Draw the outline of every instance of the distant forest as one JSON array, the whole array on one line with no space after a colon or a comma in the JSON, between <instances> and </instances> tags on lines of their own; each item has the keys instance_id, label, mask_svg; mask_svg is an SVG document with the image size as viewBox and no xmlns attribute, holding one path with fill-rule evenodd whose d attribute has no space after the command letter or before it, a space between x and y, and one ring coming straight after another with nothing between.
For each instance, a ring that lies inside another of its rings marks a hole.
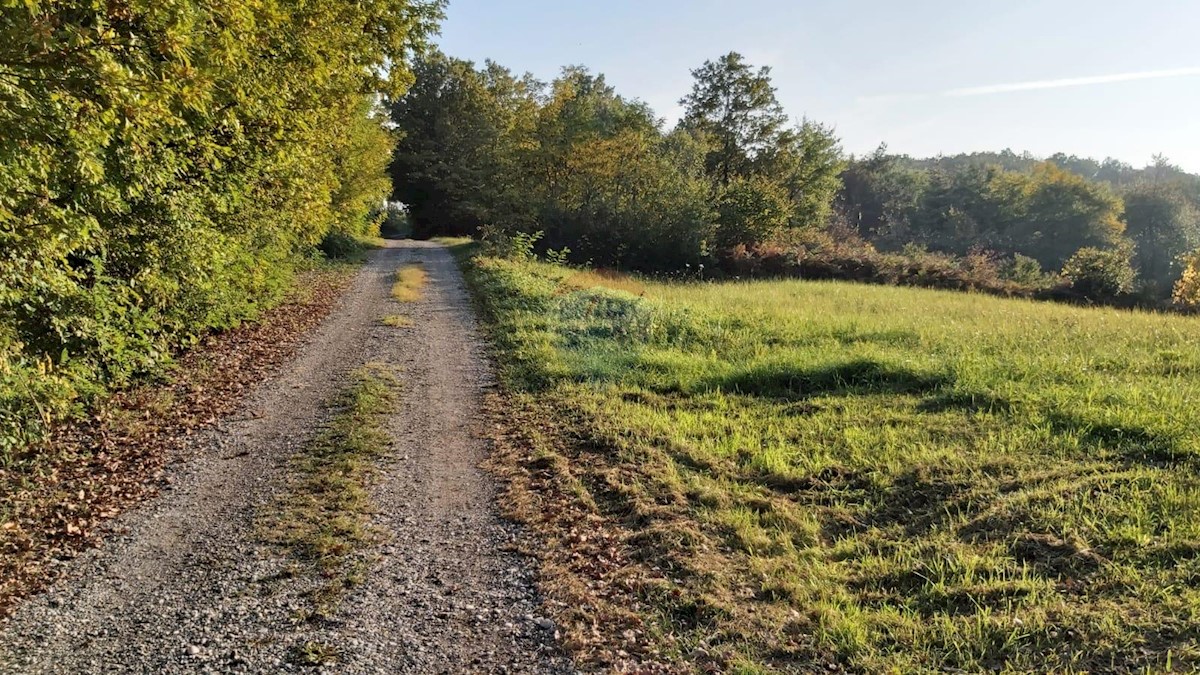
<instances>
[{"instance_id":1,"label":"distant forest","mask_svg":"<svg viewBox=\"0 0 1200 675\"><path fill-rule=\"evenodd\" d=\"M391 104L391 116L400 136L392 168L396 199L407 205L417 235L464 234L481 235L491 246L536 248L576 262L669 275L798 276L980 290L1004 294L1157 306L1196 304L1200 229L1200 179L1159 158L1146 168L1058 154L1044 160L1010 151L920 159L889 153L885 145L866 157L846 156L831 126L813 120L789 118L777 99L768 68L757 68L733 52L694 69L694 87L682 100L684 117L671 129L644 103L621 96L603 78L582 67L567 67L549 84L489 61L481 66L435 52L415 63L416 86Z\"/></svg>"}]
</instances>

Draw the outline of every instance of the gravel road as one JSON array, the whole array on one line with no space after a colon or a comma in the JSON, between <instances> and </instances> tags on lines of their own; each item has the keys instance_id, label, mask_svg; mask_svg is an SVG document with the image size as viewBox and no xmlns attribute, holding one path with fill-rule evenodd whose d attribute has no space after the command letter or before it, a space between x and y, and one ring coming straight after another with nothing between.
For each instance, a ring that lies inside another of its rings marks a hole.
<instances>
[{"instance_id":1,"label":"gravel road","mask_svg":"<svg viewBox=\"0 0 1200 675\"><path fill-rule=\"evenodd\" d=\"M540 616L531 562L511 551L520 532L497 515L494 486L478 465L486 453L480 408L491 377L461 276L447 250L433 243L391 242L362 269L342 303L313 334L296 359L258 387L241 412L191 443L166 472L161 496L118 518L105 545L66 563L65 575L46 592L28 600L0 625L0 673L197 672L330 672L345 673L572 672L569 663L554 647L554 624ZM369 361L398 365L402 383L401 402L388 424L394 445L371 490L383 541L359 555L365 579L345 600L336 618L319 624L299 619L309 601L303 594L321 582L298 570L288 553L261 540L262 517L286 482L290 456L311 438L350 372ZM401 264L422 261L430 277L423 300L401 306L389 297L394 272ZM301 666L296 656L307 645L321 645L332 659L320 667ZM391 313L411 316L414 326L402 330L381 325L380 319Z\"/></svg>"}]
</instances>

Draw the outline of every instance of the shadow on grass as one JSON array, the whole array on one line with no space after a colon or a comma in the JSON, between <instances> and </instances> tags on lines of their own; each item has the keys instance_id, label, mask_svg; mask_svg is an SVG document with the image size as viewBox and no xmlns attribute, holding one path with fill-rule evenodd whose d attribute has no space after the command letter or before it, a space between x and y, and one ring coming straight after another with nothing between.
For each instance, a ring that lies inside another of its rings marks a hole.
<instances>
[{"instance_id":1,"label":"shadow on grass","mask_svg":"<svg viewBox=\"0 0 1200 675\"><path fill-rule=\"evenodd\" d=\"M979 392L962 392L956 391L936 395L921 402L916 409L920 412L929 413L937 413L951 411L960 411L970 413L1011 413L1014 407L1012 403L1006 399Z\"/></svg>"},{"instance_id":2,"label":"shadow on grass","mask_svg":"<svg viewBox=\"0 0 1200 675\"><path fill-rule=\"evenodd\" d=\"M1171 466L1184 462L1190 462L1196 459L1193 454L1179 448L1173 438L1142 428L1100 422L1064 413L1054 413L1050 418L1050 423L1056 432L1076 434L1086 446L1099 451L1114 453L1131 462L1150 465Z\"/></svg>"},{"instance_id":3,"label":"shadow on grass","mask_svg":"<svg viewBox=\"0 0 1200 675\"><path fill-rule=\"evenodd\" d=\"M802 399L822 395L916 394L928 393L952 385L955 380L947 374L923 373L919 371L867 359L862 359L840 364L808 369L784 365L755 368L705 382L708 388L739 394L786 400Z\"/></svg>"}]
</instances>

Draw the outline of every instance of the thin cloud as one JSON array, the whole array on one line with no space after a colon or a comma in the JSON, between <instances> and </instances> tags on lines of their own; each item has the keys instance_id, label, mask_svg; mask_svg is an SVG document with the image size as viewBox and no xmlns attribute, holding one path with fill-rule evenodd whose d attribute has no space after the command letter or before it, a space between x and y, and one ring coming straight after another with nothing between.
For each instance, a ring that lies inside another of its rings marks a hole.
<instances>
[{"instance_id":1,"label":"thin cloud","mask_svg":"<svg viewBox=\"0 0 1200 675\"><path fill-rule=\"evenodd\" d=\"M952 89L936 93L903 93L861 96L856 99L859 104L892 104L921 101L937 97L968 97L1020 92L1100 85L1133 81L1200 76L1200 67L1181 68L1113 74L1096 76L999 84Z\"/></svg>"},{"instance_id":2,"label":"thin cloud","mask_svg":"<svg viewBox=\"0 0 1200 675\"><path fill-rule=\"evenodd\" d=\"M1087 86L1144 80L1174 78L1200 75L1200 67L1183 68L1125 73L1096 76L1000 84L954 89L942 92L941 95L947 97L965 97L1017 92Z\"/></svg>"}]
</instances>

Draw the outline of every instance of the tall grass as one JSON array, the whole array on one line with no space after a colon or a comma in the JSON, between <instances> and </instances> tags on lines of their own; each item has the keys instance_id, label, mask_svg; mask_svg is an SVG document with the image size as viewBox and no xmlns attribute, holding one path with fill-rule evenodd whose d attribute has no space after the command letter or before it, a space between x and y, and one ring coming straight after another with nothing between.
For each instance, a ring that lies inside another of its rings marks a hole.
<instances>
[{"instance_id":1,"label":"tall grass","mask_svg":"<svg viewBox=\"0 0 1200 675\"><path fill-rule=\"evenodd\" d=\"M645 574L630 591L658 652L677 662L761 671L847 669L866 672L941 670L1129 670L1200 666L1200 332L1196 318L1046 304L952 292L801 281L710 284L660 284L584 274L547 265L475 258L468 271L495 338L510 391L543 401L554 425L573 429L553 462L573 477L571 500L617 531Z\"/></svg>"}]
</instances>

